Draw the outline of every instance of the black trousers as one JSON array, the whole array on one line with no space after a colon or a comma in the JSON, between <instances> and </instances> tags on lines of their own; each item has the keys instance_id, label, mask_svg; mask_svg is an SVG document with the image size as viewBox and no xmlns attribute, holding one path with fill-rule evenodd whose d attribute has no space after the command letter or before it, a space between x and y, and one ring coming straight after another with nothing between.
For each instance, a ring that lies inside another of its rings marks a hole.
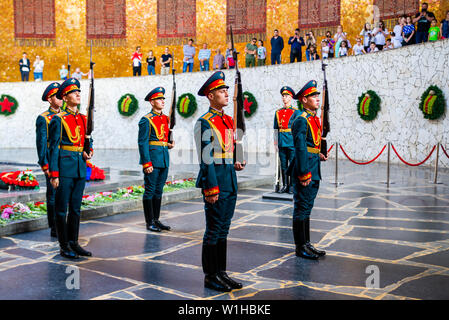
<instances>
[{"instance_id":1,"label":"black trousers","mask_svg":"<svg viewBox=\"0 0 449 320\"><path fill-rule=\"evenodd\" d=\"M137 76L135 75L141 76L141 66L135 67L137 66L133 66L133 76Z\"/></svg>"},{"instance_id":2,"label":"black trousers","mask_svg":"<svg viewBox=\"0 0 449 320\"><path fill-rule=\"evenodd\" d=\"M290 63L296 62L294 61L297 60L297 62L301 62L302 60L302 52L298 50L291 50L290 57Z\"/></svg>"},{"instance_id":3,"label":"black trousers","mask_svg":"<svg viewBox=\"0 0 449 320\"><path fill-rule=\"evenodd\" d=\"M29 81L29 72L21 71L21 80L24 81Z\"/></svg>"}]
</instances>

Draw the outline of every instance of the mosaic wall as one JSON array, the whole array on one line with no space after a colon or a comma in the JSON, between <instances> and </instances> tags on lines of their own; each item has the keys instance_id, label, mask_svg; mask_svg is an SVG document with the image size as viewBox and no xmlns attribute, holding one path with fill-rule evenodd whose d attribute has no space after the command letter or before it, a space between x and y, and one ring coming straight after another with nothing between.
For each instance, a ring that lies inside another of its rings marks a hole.
<instances>
[{"instance_id":1,"label":"mosaic wall","mask_svg":"<svg viewBox=\"0 0 449 320\"><path fill-rule=\"evenodd\" d=\"M157 58L161 56L166 46L175 54L175 69L182 70L182 44L190 37L194 38L197 52L205 41L212 52L219 48L223 54L226 48L228 29L225 22L234 22L238 41L244 41L254 35L265 40L265 46L270 53L270 40L274 29L279 29L286 46L282 55L282 61L287 62L289 58L288 38L299 24L310 25L302 31L312 28L319 37L327 30L335 30L339 20L351 40L358 35L365 21L373 21L373 4L382 2L383 8L399 1L355 0L336 0L322 1L300 0L131 0L4 0L0 2L0 43L3 49L0 53L0 81L20 81L20 75L18 62L25 50L32 64L37 54L45 61L44 80L58 80L61 65L67 66L67 50L73 70L79 66L82 72L87 73L89 65L89 45L92 40L94 48L95 73L96 77L132 76L131 56L136 46L141 46L145 60L149 50L153 50ZM449 0L427 0L430 5L430 10L436 13L437 18L441 21L449 7ZM237 43L237 50L242 53L246 42ZM310 14L298 16L305 8L311 8ZM243 53L239 63L243 68L244 60ZM195 72L199 69L198 62L194 67ZM146 62L142 73L146 74ZM187 23L181 18L188 16ZM266 62L271 63L269 54ZM242 14L246 14L247 19L242 18ZM155 70L159 74L159 65ZM387 25L394 23L394 18ZM31 73L30 80L34 79Z\"/></svg>"}]
</instances>

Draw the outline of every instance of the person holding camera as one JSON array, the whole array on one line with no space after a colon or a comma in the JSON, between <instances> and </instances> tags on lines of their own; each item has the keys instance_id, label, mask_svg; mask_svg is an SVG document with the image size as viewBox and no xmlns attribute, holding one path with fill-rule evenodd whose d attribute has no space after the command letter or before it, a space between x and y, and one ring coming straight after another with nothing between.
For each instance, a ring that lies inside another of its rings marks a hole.
<instances>
[{"instance_id":1,"label":"person holding camera","mask_svg":"<svg viewBox=\"0 0 449 320\"><path fill-rule=\"evenodd\" d=\"M382 51L384 47L386 44L386 39L389 35L388 29L385 26L384 22L381 20L378 24L377 29L376 27L373 31L374 41L379 51Z\"/></svg>"},{"instance_id":2,"label":"person holding camera","mask_svg":"<svg viewBox=\"0 0 449 320\"><path fill-rule=\"evenodd\" d=\"M305 39L306 47L306 57L307 61L310 61L311 59L311 51L313 46L316 45L316 40L314 36L312 31L308 32L310 33L306 33L306 41Z\"/></svg>"},{"instance_id":3,"label":"person holding camera","mask_svg":"<svg viewBox=\"0 0 449 320\"><path fill-rule=\"evenodd\" d=\"M342 41L347 40L347 33L345 32L343 32L343 28L341 25L337 27L337 32L334 36L335 46L335 57L338 58L339 56L340 46L342 42Z\"/></svg>"},{"instance_id":4,"label":"person holding camera","mask_svg":"<svg viewBox=\"0 0 449 320\"><path fill-rule=\"evenodd\" d=\"M288 43L291 47L290 58L290 63L294 63L296 59L297 63L302 61L302 46L305 46L305 42L303 38L303 37L300 36L300 29L298 28L296 29L295 30L295 35L289 38Z\"/></svg>"},{"instance_id":5,"label":"person holding camera","mask_svg":"<svg viewBox=\"0 0 449 320\"><path fill-rule=\"evenodd\" d=\"M434 18L435 20L435 16L432 12L428 11L428 3L423 2L425 3L422 4L422 8L421 12L417 13L413 21L414 24L417 23L416 42L417 43L427 42L428 40L428 32L431 26L431 22Z\"/></svg>"}]
</instances>

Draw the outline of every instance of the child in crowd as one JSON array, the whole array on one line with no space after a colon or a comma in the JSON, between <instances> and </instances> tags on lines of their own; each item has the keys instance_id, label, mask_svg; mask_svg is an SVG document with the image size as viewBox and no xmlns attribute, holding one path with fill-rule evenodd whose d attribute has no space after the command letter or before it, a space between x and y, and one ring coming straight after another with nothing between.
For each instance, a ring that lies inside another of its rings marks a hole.
<instances>
[{"instance_id":1,"label":"child in crowd","mask_svg":"<svg viewBox=\"0 0 449 320\"><path fill-rule=\"evenodd\" d=\"M370 45L368 53L378 52L379 51L378 47L377 47L375 42L371 42Z\"/></svg>"},{"instance_id":2,"label":"child in crowd","mask_svg":"<svg viewBox=\"0 0 449 320\"><path fill-rule=\"evenodd\" d=\"M441 33L440 29L437 25L437 20L435 19L434 18L431 22L431 26L428 33L428 40L429 42L433 42L439 40L441 37Z\"/></svg>"},{"instance_id":3,"label":"child in crowd","mask_svg":"<svg viewBox=\"0 0 449 320\"><path fill-rule=\"evenodd\" d=\"M258 46L257 51L257 66L264 66L266 61L266 49L262 40L259 40L257 46Z\"/></svg>"},{"instance_id":4,"label":"child in crowd","mask_svg":"<svg viewBox=\"0 0 449 320\"><path fill-rule=\"evenodd\" d=\"M310 47L310 56L311 60L319 60L320 58L320 57L317 52L317 46L318 45L314 44Z\"/></svg>"},{"instance_id":5,"label":"child in crowd","mask_svg":"<svg viewBox=\"0 0 449 320\"><path fill-rule=\"evenodd\" d=\"M394 49L394 44L393 46L392 41L391 39L387 39L386 42L386 43L383 49L384 51Z\"/></svg>"},{"instance_id":6,"label":"child in crowd","mask_svg":"<svg viewBox=\"0 0 449 320\"><path fill-rule=\"evenodd\" d=\"M358 55L366 54L366 52L364 46L363 44L362 46L362 40L361 38L357 38L356 40L356 44L353 47L353 55L357 56Z\"/></svg>"},{"instance_id":7,"label":"child in crowd","mask_svg":"<svg viewBox=\"0 0 449 320\"><path fill-rule=\"evenodd\" d=\"M340 45L339 52L338 56L341 57L347 56L348 54L348 45L347 40L342 40Z\"/></svg>"},{"instance_id":8,"label":"child in crowd","mask_svg":"<svg viewBox=\"0 0 449 320\"><path fill-rule=\"evenodd\" d=\"M322 59L329 59L330 53L330 49L329 44L327 39L323 39L321 42Z\"/></svg>"}]
</instances>

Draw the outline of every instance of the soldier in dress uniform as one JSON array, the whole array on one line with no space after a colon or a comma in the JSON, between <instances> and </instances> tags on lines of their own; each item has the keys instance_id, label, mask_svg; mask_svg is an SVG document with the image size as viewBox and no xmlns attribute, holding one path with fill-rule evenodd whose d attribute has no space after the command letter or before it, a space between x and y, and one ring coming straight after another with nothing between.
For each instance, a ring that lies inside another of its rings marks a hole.
<instances>
[{"instance_id":1,"label":"soldier in dress uniform","mask_svg":"<svg viewBox=\"0 0 449 320\"><path fill-rule=\"evenodd\" d=\"M51 230L51 237L56 237L55 218L55 191L50 183L49 172L49 165L48 167L49 159L48 151L49 143L49 124L53 116L59 112L62 105L62 100L56 98L56 94L60 86L58 82L52 82L45 90L42 96L42 101L49 102L50 106L47 110L39 115L36 120L36 143L38 158L38 163L45 175L46 181L46 194L47 216L49 226Z\"/></svg>"},{"instance_id":2,"label":"soldier in dress uniform","mask_svg":"<svg viewBox=\"0 0 449 320\"><path fill-rule=\"evenodd\" d=\"M293 193L291 186L291 179L286 173L289 165L292 161L294 157L294 146L291 131L291 126L290 119L291 117L297 109L292 106L293 98L295 94L293 89L287 86L283 86L280 91L282 97L283 107L275 112L274 121L275 137L274 135L275 145L278 149L281 166L281 174L283 185L279 193Z\"/></svg>"},{"instance_id":3,"label":"soldier in dress uniform","mask_svg":"<svg viewBox=\"0 0 449 320\"><path fill-rule=\"evenodd\" d=\"M326 161L327 157L320 153L321 143L321 128L320 119L316 114L319 104L319 96L320 92L317 91L317 82L313 80L307 83L294 97L302 103L304 111L297 111L291 120L291 125L295 151L295 158L288 171L292 173L294 196L293 227L293 231L296 248L296 255L303 258L316 260L321 256L325 256L325 251L317 250L310 242L310 216L318 191L321 178L320 161Z\"/></svg>"},{"instance_id":4,"label":"soldier in dress uniform","mask_svg":"<svg viewBox=\"0 0 449 320\"><path fill-rule=\"evenodd\" d=\"M202 265L205 275L204 286L219 291L228 291L242 288L242 284L235 281L228 276L226 272L227 238L237 199L237 182L236 171L242 170L246 163L234 162L234 150L235 146L234 135L234 122L232 118L224 113L223 108L228 105L228 86L224 83L225 77L223 72L219 71L211 76L199 90L198 95L207 97L210 104L209 110L198 119L195 128L195 141L200 164L200 170L197 178L196 187L201 188L205 205L206 230L203 237L202 254Z\"/></svg>"},{"instance_id":5,"label":"soldier in dress uniform","mask_svg":"<svg viewBox=\"0 0 449 320\"><path fill-rule=\"evenodd\" d=\"M140 119L139 126L138 141L140 157L140 163L143 167L144 176L145 190L143 197L143 204L146 226L147 230L158 232L162 230L170 230L169 226L163 224L159 221L161 206L163 188L167 179L169 166L169 156L168 149L174 148L174 143L168 143L169 127L170 118L162 113L165 103L165 88L158 87L149 92L144 101L149 101L152 107L152 111Z\"/></svg>"},{"instance_id":6,"label":"soldier in dress uniform","mask_svg":"<svg viewBox=\"0 0 449 320\"><path fill-rule=\"evenodd\" d=\"M86 180L86 161L92 157L92 148L88 154L83 151L87 121L86 116L78 112L77 107L80 103L80 82L74 78L69 78L63 82L55 96L66 103L66 110L53 116L49 126L49 171L52 185L56 190L55 206L56 216L55 221L61 256L73 259L83 256L91 256L92 254L81 247L78 242L81 203Z\"/></svg>"}]
</instances>

